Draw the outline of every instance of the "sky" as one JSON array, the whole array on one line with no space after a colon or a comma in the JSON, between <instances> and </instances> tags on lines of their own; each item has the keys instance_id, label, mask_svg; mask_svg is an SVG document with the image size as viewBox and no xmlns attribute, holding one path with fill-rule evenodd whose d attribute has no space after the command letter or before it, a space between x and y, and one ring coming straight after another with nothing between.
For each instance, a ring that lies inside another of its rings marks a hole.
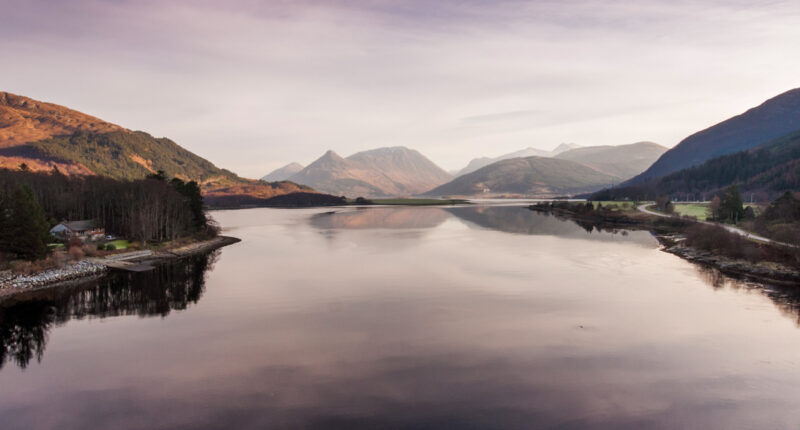
<instances>
[{"instance_id":1,"label":"sky","mask_svg":"<svg viewBox=\"0 0 800 430\"><path fill-rule=\"evenodd\" d=\"M550 149L565 141L585 145L616 145L648 140L672 147L683 138L800 85L800 1L632 1L594 0L529 1L425 0L395 1L256 1L0 0L0 90L60 104L126 127L170 139L220 166L254 179L292 161L307 165L330 148L343 156L378 147L402 145L418 150L447 170L459 169L478 156L495 156L528 147Z\"/></svg>"}]
</instances>

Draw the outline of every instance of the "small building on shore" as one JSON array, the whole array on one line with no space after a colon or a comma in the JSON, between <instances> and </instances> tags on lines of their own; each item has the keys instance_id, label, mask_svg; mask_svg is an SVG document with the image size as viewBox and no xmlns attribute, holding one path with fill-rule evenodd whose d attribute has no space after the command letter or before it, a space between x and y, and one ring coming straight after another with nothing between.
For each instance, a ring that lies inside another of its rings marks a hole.
<instances>
[{"instance_id":1,"label":"small building on shore","mask_svg":"<svg viewBox=\"0 0 800 430\"><path fill-rule=\"evenodd\" d=\"M103 227L98 227L93 220L78 220L76 221L63 221L50 229L50 232L53 237L62 240L67 241L74 238L79 238L84 241L93 241L103 239L105 236L105 231Z\"/></svg>"}]
</instances>

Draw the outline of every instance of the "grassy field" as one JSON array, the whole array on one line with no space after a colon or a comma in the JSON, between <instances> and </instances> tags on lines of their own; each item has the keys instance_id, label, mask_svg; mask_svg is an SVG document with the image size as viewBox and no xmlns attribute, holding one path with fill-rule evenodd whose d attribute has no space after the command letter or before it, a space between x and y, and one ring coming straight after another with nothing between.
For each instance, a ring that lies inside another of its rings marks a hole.
<instances>
[{"instance_id":1,"label":"grassy field","mask_svg":"<svg viewBox=\"0 0 800 430\"><path fill-rule=\"evenodd\" d=\"M408 199L399 198L395 199L370 199L371 202L378 205L394 205L417 206L426 206L449 205L469 204L468 200L456 199L418 199L410 198Z\"/></svg>"},{"instance_id":2,"label":"grassy field","mask_svg":"<svg viewBox=\"0 0 800 430\"><path fill-rule=\"evenodd\" d=\"M107 242L106 242L105 246L107 247L111 244L114 248L114 250L122 250L126 249L130 247L130 242L127 240L121 239L117 239L119 240L115 240Z\"/></svg>"},{"instance_id":3,"label":"grassy field","mask_svg":"<svg viewBox=\"0 0 800 430\"><path fill-rule=\"evenodd\" d=\"M675 213L679 214L681 216L686 216L695 217L699 220L705 220L708 215L708 203L675 203L674 206Z\"/></svg>"}]
</instances>

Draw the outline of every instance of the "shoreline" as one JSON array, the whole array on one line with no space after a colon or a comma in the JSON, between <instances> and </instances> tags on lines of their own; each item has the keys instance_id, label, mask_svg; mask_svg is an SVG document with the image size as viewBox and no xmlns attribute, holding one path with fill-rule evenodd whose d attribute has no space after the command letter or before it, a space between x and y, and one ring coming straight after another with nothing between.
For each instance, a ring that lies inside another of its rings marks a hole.
<instances>
[{"instance_id":1,"label":"shoreline","mask_svg":"<svg viewBox=\"0 0 800 430\"><path fill-rule=\"evenodd\" d=\"M112 259L92 258L85 258L76 263L60 268L47 270L30 275L16 275L0 280L0 304L21 294L58 288L71 287L102 278L113 270L109 265L116 261L127 253L120 254L114 254ZM196 242L166 250L160 250L127 259L124 261L135 263L160 263L210 251L240 242L241 239L229 236L218 236L212 239ZM134 254L142 251L134 251L126 254Z\"/></svg>"},{"instance_id":2,"label":"shoreline","mask_svg":"<svg viewBox=\"0 0 800 430\"><path fill-rule=\"evenodd\" d=\"M685 238L683 230L695 222L679 218L661 217L639 213L632 216L621 214L613 216L585 215L562 209L549 209L532 205L528 209L560 217L566 218L579 223L588 223L599 229L613 230L617 229L646 230L653 234L661 246L661 251L675 255L689 262L713 268L730 277L762 283L769 283L785 286L800 286L800 270L778 263L766 261L756 263L733 258L686 246L683 242ZM762 243L761 246L777 246L769 243Z\"/></svg>"}]
</instances>

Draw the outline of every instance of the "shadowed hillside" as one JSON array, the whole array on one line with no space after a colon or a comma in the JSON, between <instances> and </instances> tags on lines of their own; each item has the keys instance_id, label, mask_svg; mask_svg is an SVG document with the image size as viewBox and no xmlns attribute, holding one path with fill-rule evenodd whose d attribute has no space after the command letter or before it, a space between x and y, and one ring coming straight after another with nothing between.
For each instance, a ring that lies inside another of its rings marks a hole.
<instances>
[{"instance_id":1,"label":"shadowed hillside","mask_svg":"<svg viewBox=\"0 0 800 430\"><path fill-rule=\"evenodd\" d=\"M629 181L629 185L640 184L646 180L661 177L676 171L698 165L717 157L753 148L791 132L800 129L800 87L786 92L766 101L762 104L743 113L690 136L668 151L643 173Z\"/></svg>"},{"instance_id":2,"label":"shadowed hillside","mask_svg":"<svg viewBox=\"0 0 800 430\"><path fill-rule=\"evenodd\" d=\"M708 198L731 185L737 185L742 192L758 194L760 199L771 199L787 191L795 191L800 189L800 130L755 148L715 158L695 167L681 170L660 178L641 184L631 185L604 191L597 193L595 197L604 200L624 198L639 199L652 199L662 195L668 195L683 199L688 196L692 199Z\"/></svg>"}]
</instances>

